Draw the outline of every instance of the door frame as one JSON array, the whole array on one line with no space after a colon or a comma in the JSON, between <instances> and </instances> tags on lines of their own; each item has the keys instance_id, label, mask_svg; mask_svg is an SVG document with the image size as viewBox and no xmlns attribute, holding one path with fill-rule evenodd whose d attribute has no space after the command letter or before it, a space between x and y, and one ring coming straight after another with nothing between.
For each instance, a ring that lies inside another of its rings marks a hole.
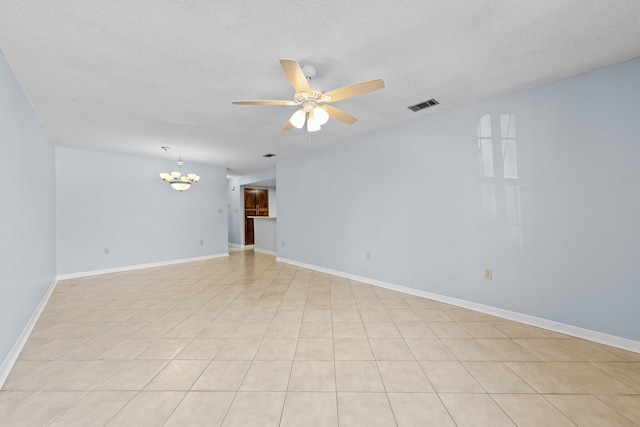
<instances>
[{"instance_id":1,"label":"door frame","mask_svg":"<svg viewBox=\"0 0 640 427\"><path fill-rule=\"evenodd\" d=\"M245 233L246 226L245 203L245 196L244 198L245 189L252 189L267 190L268 191L272 188L266 187L256 186L254 185L249 184L245 185L241 185L240 188L241 197L240 198L240 208L242 217L240 231L240 237L241 247L254 246L252 245L245 245L246 238ZM269 211L270 213L271 207L269 203Z\"/></svg>"}]
</instances>

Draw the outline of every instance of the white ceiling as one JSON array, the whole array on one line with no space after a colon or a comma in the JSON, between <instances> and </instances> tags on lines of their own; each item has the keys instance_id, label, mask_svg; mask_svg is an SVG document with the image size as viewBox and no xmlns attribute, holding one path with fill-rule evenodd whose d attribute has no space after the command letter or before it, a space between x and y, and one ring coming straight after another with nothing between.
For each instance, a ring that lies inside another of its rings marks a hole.
<instances>
[{"instance_id":1,"label":"white ceiling","mask_svg":"<svg viewBox=\"0 0 640 427\"><path fill-rule=\"evenodd\" d=\"M576 74L594 68L640 56L640 1L626 0L475 0L385 0L271 1L226 0L113 0L109 1L3 0L0 4L0 47L57 146L166 158L160 146L171 146L171 154L192 162L228 167L231 176L273 167L275 161L469 104ZM386 89L334 104L360 119L351 126L332 120L310 138L300 129L287 132L280 130L297 107L231 105L232 99L291 99L293 92L277 60L289 57L318 68L317 83L327 90L375 78L385 79ZM435 97L442 105L415 114L405 107ZM279 155L270 159L260 157L268 152Z\"/></svg>"}]
</instances>

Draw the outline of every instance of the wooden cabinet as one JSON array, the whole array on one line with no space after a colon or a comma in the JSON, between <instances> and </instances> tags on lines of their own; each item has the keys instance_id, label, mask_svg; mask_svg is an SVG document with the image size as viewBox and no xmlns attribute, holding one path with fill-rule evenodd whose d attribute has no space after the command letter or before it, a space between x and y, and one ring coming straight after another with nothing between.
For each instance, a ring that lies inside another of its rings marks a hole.
<instances>
[{"instance_id":1,"label":"wooden cabinet","mask_svg":"<svg viewBox=\"0 0 640 427\"><path fill-rule=\"evenodd\" d=\"M268 189L260 189L244 188L245 226L245 245L254 245L254 221L250 216L269 216L269 204Z\"/></svg>"}]
</instances>

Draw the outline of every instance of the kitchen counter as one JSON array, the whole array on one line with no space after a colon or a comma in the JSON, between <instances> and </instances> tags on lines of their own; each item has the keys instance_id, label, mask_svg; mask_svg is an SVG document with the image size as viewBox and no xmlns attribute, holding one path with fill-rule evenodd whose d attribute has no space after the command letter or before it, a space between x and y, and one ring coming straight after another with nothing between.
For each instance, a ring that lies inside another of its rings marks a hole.
<instances>
[{"instance_id":1,"label":"kitchen counter","mask_svg":"<svg viewBox=\"0 0 640 427\"><path fill-rule=\"evenodd\" d=\"M276 255L276 216L249 216L248 218L254 218L254 251L259 252Z\"/></svg>"}]
</instances>

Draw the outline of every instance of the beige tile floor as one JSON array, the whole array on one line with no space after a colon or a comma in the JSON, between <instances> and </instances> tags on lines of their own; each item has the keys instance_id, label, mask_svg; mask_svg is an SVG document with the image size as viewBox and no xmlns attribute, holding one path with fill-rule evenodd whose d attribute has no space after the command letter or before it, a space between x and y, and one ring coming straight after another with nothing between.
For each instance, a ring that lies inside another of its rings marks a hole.
<instances>
[{"instance_id":1,"label":"beige tile floor","mask_svg":"<svg viewBox=\"0 0 640 427\"><path fill-rule=\"evenodd\" d=\"M59 283L0 394L0 426L324 426L625 426L640 425L640 355L440 303L276 262L274 257L249 251L233 251L228 258L63 281Z\"/></svg>"}]
</instances>

